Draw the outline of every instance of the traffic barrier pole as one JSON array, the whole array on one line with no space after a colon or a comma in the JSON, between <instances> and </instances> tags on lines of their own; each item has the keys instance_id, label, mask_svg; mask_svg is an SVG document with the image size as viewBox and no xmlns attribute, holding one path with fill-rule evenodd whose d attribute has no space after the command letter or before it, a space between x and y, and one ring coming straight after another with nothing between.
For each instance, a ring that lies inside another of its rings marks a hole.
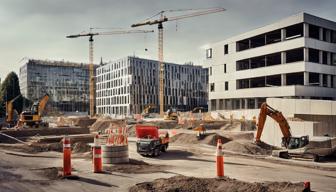
<instances>
[{"instance_id":1,"label":"traffic barrier pole","mask_svg":"<svg viewBox=\"0 0 336 192\"><path fill-rule=\"evenodd\" d=\"M102 150L100 145L95 145L93 148L93 159L94 169L94 173L101 173L102 171Z\"/></svg>"},{"instance_id":2,"label":"traffic barrier pole","mask_svg":"<svg viewBox=\"0 0 336 192\"><path fill-rule=\"evenodd\" d=\"M63 176L70 176L71 174L71 149L70 138L67 136L66 135L63 139Z\"/></svg>"},{"instance_id":3,"label":"traffic barrier pole","mask_svg":"<svg viewBox=\"0 0 336 192\"><path fill-rule=\"evenodd\" d=\"M303 192L311 192L310 182L309 181L305 181L304 184L304 188Z\"/></svg>"},{"instance_id":4,"label":"traffic barrier pole","mask_svg":"<svg viewBox=\"0 0 336 192\"><path fill-rule=\"evenodd\" d=\"M223 177L224 175L224 159L222 149L222 144L221 139L218 139L217 143L216 158L216 165L217 173L217 177Z\"/></svg>"}]
</instances>

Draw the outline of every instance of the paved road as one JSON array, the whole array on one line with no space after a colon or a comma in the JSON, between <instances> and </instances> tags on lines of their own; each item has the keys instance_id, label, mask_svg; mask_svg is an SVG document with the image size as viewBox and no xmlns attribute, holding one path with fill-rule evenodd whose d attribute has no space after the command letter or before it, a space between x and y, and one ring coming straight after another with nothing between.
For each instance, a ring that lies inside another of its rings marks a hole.
<instances>
[{"instance_id":1,"label":"paved road","mask_svg":"<svg viewBox=\"0 0 336 192\"><path fill-rule=\"evenodd\" d=\"M37 154L41 157L24 157L6 153L0 150L0 183L1 191L6 191L6 188L17 191L63 191L127 191L128 188L136 183L153 180L157 178L170 177L177 174L182 174L187 176L204 177L215 177L215 156L211 152L211 148L202 147L198 148L193 147L192 150L187 151L186 146L172 145L167 153L155 159L142 157L135 152L135 142L130 142L130 158L143 160L149 163L164 165L169 165L167 172L163 172L147 174L124 174L120 173L104 174L93 174L91 161L87 159L73 159L73 166L76 170L76 174L80 176L81 180L62 180L48 181L44 178L36 174L31 169L51 167L60 167L62 164L60 153L52 152L48 152ZM282 181L301 182L307 180L311 181L312 189L319 191L333 192L336 188L336 172L286 165L260 160L238 156L225 156L225 175L237 179L250 182L275 181Z\"/></svg>"}]
</instances>

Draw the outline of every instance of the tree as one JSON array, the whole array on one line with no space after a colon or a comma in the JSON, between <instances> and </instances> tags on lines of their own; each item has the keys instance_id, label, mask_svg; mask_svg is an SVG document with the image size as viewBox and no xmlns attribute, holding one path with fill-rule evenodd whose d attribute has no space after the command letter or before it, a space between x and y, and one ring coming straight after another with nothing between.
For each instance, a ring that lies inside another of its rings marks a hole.
<instances>
[{"instance_id":1,"label":"tree","mask_svg":"<svg viewBox=\"0 0 336 192\"><path fill-rule=\"evenodd\" d=\"M16 96L21 95L19 83L19 80L17 74L14 72L10 72L5 79L2 84L0 90L0 104L3 106L5 106L5 102L9 101L16 97ZM17 99L13 104L14 109L16 109L18 113L22 113L23 103L24 98L21 97Z\"/></svg>"}]
</instances>

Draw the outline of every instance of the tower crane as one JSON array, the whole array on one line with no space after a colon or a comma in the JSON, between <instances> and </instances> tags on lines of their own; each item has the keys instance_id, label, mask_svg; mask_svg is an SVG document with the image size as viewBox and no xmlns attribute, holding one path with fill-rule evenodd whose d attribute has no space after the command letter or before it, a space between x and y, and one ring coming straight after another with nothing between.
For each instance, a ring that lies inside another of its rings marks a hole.
<instances>
[{"instance_id":1,"label":"tower crane","mask_svg":"<svg viewBox=\"0 0 336 192\"><path fill-rule=\"evenodd\" d=\"M141 33L148 33L155 32L152 30L119 30L103 32L92 32L92 28L90 28L90 32L88 33L82 33L73 35L69 35L65 37L68 38L88 37L89 37L89 75L90 79L89 84L89 97L90 111L90 115L92 118L95 114L94 105L95 107L95 100L94 102L95 95L94 88L95 80L94 73L93 54L94 47L93 46L94 36L103 35L117 35L122 34Z\"/></svg>"},{"instance_id":2,"label":"tower crane","mask_svg":"<svg viewBox=\"0 0 336 192\"><path fill-rule=\"evenodd\" d=\"M164 75L163 50L163 24L164 22L180 20L183 19L193 17L210 14L225 11L225 9L223 8L210 8L206 9L189 9L169 10L161 11L158 13L149 18L142 22L130 25L132 26L130 27L136 27L148 25L153 25L157 24L158 26L158 57L160 70L159 77L159 95L160 111L160 115L163 116L164 114L164 81L163 83ZM178 11L196 11L187 14L169 17L165 16L165 14L163 13L170 12L175 12ZM154 17L156 17L159 16L159 18L158 19L150 20Z\"/></svg>"}]
</instances>

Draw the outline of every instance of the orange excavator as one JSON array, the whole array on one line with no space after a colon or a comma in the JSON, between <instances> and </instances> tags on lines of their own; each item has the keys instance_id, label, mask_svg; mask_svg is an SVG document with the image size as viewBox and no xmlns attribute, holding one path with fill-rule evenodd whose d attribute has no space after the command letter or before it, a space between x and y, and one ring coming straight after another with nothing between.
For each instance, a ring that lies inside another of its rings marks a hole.
<instances>
[{"instance_id":1,"label":"orange excavator","mask_svg":"<svg viewBox=\"0 0 336 192\"><path fill-rule=\"evenodd\" d=\"M281 131L283 135L282 140L282 146L288 148L288 146L290 142L292 136L290 131L290 127L286 119L281 112L274 109L268 105L267 104L265 101L261 106L260 112L259 115L257 130L256 138L256 142L257 144L261 142L261 140L260 140L263 130L267 116L269 116L273 119L279 124Z\"/></svg>"},{"instance_id":2,"label":"orange excavator","mask_svg":"<svg viewBox=\"0 0 336 192\"><path fill-rule=\"evenodd\" d=\"M273 119L279 124L281 131L283 135L282 140L282 146L286 148L285 150L273 150L271 155L283 158L299 157L302 158L310 158L312 157L314 161L319 161L321 157L329 156L336 152L336 137L322 136L314 138L313 136L310 140L309 135L299 136L292 136L290 131L290 127L286 119L281 112L274 109L265 103L263 103L260 110L258 126L257 125L256 143L261 145L261 140L260 140L267 116L269 116Z\"/></svg>"}]
</instances>

